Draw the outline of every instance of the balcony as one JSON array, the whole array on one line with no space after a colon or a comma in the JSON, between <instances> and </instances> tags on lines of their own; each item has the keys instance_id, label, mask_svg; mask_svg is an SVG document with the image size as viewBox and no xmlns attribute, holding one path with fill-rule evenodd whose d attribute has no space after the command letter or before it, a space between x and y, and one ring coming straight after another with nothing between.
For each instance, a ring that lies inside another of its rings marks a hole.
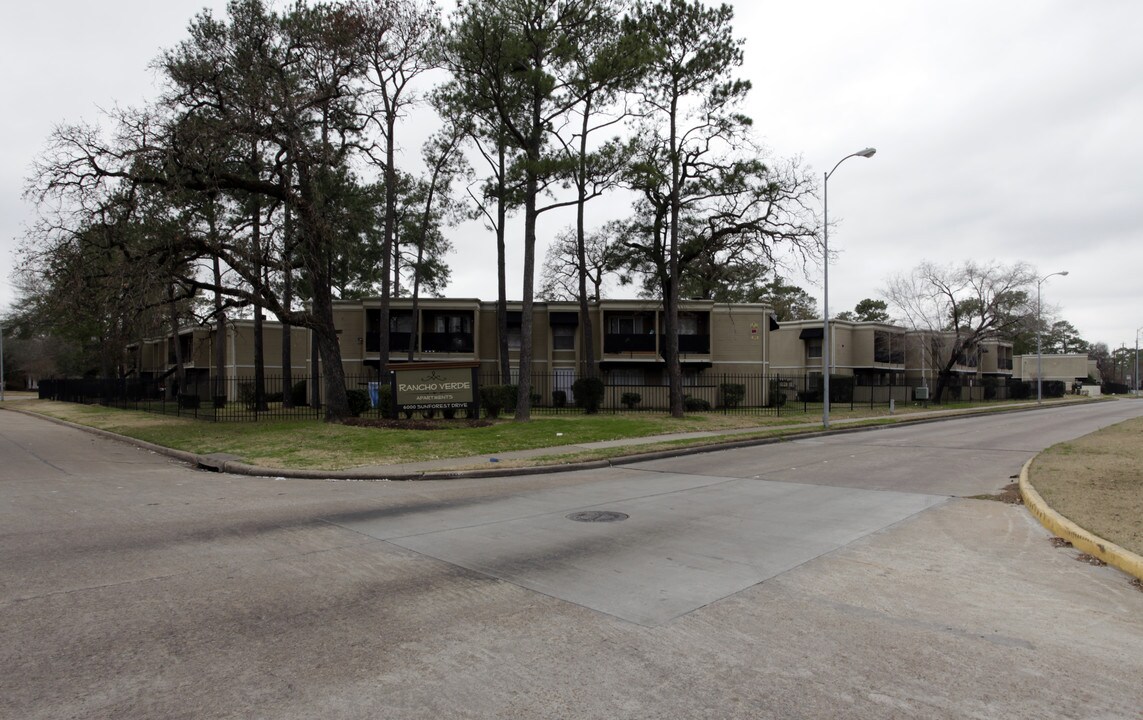
<instances>
[{"instance_id":1,"label":"balcony","mask_svg":"<svg viewBox=\"0 0 1143 720\"><path fill-rule=\"evenodd\" d=\"M389 332L390 352L406 352L410 349L411 333L407 332ZM366 334L366 352L377 353L380 349L380 333L374 332L370 332Z\"/></svg>"},{"instance_id":2,"label":"balcony","mask_svg":"<svg viewBox=\"0 0 1143 720\"><path fill-rule=\"evenodd\" d=\"M710 336L707 334L679 334L679 350L680 354L693 354L710 355ZM661 342L665 347L665 336L662 336Z\"/></svg>"},{"instance_id":3,"label":"balcony","mask_svg":"<svg viewBox=\"0 0 1143 720\"><path fill-rule=\"evenodd\" d=\"M431 352L454 353L474 353L474 334L458 332L456 333L421 333L421 351L427 353Z\"/></svg>"},{"instance_id":4,"label":"balcony","mask_svg":"<svg viewBox=\"0 0 1143 720\"><path fill-rule=\"evenodd\" d=\"M657 350L656 336L651 334L606 333L604 337L604 354L653 353Z\"/></svg>"},{"instance_id":5,"label":"balcony","mask_svg":"<svg viewBox=\"0 0 1143 720\"><path fill-rule=\"evenodd\" d=\"M662 335L609 333L604 335L604 354L653 353L666 347L666 336ZM710 336L706 334L680 334L679 339L679 354L710 355Z\"/></svg>"}]
</instances>

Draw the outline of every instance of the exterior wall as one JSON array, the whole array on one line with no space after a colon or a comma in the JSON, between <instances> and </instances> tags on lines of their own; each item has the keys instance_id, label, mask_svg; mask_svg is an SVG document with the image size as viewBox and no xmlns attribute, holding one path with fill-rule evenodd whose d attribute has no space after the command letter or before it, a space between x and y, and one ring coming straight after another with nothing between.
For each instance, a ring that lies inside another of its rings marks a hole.
<instances>
[{"instance_id":1,"label":"exterior wall","mask_svg":"<svg viewBox=\"0 0 1143 720\"><path fill-rule=\"evenodd\" d=\"M714 372L733 374L744 373L768 373L768 353L772 336L769 328L770 307L758 304L717 304L710 309L710 358Z\"/></svg>"},{"instance_id":2,"label":"exterior wall","mask_svg":"<svg viewBox=\"0 0 1143 720\"><path fill-rule=\"evenodd\" d=\"M884 362L877 359L877 333L882 332L894 335L905 335L904 328L884 323L857 322L833 319L830 323L831 346L830 361L833 376L850 376L874 371L883 373L904 372L906 362ZM808 332L820 336L823 322L819 319L783 322L780 329L773 333L770 364L773 371L791 375L820 374L822 370L821 358L808 356L809 342L801 337Z\"/></svg>"},{"instance_id":3,"label":"exterior wall","mask_svg":"<svg viewBox=\"0 0 1143 720\"><path fill-rule=\"evenodd\" d=\"M1088 376L1088 358L1086 354L1042 354L1043 381L1057 380L1062 381L1070 385L1077 380L1085 380ZM1014 357L1014 371L1019 378L1026 381L1034 381L1037 376L1037 355L1032 354Z\"/></svg>"},{"instance_id":4,"label":"exterior wall","mask_svg":"<svg viewBox=\"0 0 1143 720\"><path fill-rule=\"evenodd\" d=\"M981 374L1009 377L1013 376L1014 366L1014 360L1011 344L994 341L983 343L980 364Z\"/></svg>"},{"instance_id":5,"label":"exterior wall","mask_svg":"<svg viewBox=\"0 0 1143 720\"><path fill-rule=\"evenodd\" d=\"M770 354L769 365L771 373L783 376L798 376L813 373L821 374L821 357L812 358L807 355L807 342L800 337L803 330L819 330L823 327L821 319L781 322L779 329L770 333Z\"/></svg>"},{"instance_id":6,"label":"exterior wall","mask_svg":"<svg viewBox=\"0 0 1143 720\"><path fill-rule=\"evenodd\" d=\"M342 363L346 376L356 378L369 374L364 364L367 354L365 344L366 335L365 318L365 310L360 303L335 303L333 308L334 324L342 357ZM307 331L308 345L312 342L312 332ZM307 359L312 353L306 352Z\"/></svg>"},{"instance_id":7,"label":"exterior wall","mask_svg":"<svg viewBox=\"0 0 1143 720\"><path fill-rule=\"evenodd\" d=\"M229 323L227 335L227 371L229 375L244 376L254 374L254 325L252 321L241 320ZM282 344L282 327L279 323L266 321L263 326L263 341L264 363L267 374L281 374L283 369L281 348ZM296 376L305 373L308 363L308 331L300 328L291 328L291 358L292 374ZM210 346L214 339L213 333L209 341L202 343L205 349L204 367L213 367L213 351Z\"/></svg>"},{"instance_id":8,"label":"exterior wall","mask_svg":"<svg viewBox=\"0 0 1143 720\"><path fill-rule=\"evenodd\" d=\"M217 335L213 327L196 327L183 329L178 336L185 349L189 342L189 352L184 357L184 369L188 378L188 386L192 381L204 398L215 392L210 383L217 375L214 352ZM228 381L222 395L233 396L237 391L232 379L252 376L254 371L254 354L253 347L254 325L252 320L235 320L227 322L224 342L226 347L225 364L223 375ZM140 377L154 378L169 374L174 370L172 337L147 339L128 348L136 359L136 371ZM283 374L281 350L282 326L274 321L266 321L263 326L264 364L267 377L267 392L282 392L281 381ZM305 378L308 366L308 332L295 327L291 333L292 363L292 377L294 382Z\"/></svg>"},{"instance_id":9,"label":"exterior wall","mask_svg":"<svg viewBox=\"0 0 1143 720\"><path fill-rule=\"evenodd\" d=\"M480 371L482 375L490 376L499 372L499 349L496 304L483 303L480 309L480 315L479 330L475 336L477 352L477 359L481 362Z\"/></svg>"}]
</instances>

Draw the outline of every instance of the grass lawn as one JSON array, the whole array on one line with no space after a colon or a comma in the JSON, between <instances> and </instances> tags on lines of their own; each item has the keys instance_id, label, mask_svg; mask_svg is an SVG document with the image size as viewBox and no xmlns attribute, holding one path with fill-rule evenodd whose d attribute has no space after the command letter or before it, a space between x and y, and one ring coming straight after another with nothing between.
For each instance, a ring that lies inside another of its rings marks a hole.
<instances>
[{"instance_id":1,"label":"grass lawn","mask_svg":"<svg viewBox=\"0 0 1143 720\"><path fill-rule=\"evenodd\" d=\"M11 406L102 429L168 447L200 454L229 453L255 465L275 468L340 469L370 465L395 464L495 454L516 450L568 446L594 442L673 433L735 431L734 437L741 438L783 434L820 423L820 406L786 408L781 416L712 413L692 414L678 420L661 413L535 415L529 424L503 419L487 427L468 427L458 424L441 430L385 429L328 424L311 418L249 422L210 422L135 411L23 398ZM530 464L611 457L629 453L717 442L719 438L682 440L670 439L653 445L590 451L569 447L567 453L554 452L546 458L529 460ZM871 425L892 422L927 409L918 405L899 405L892 417L884 406L874 408L834 405L830 417L837 422L852 420ZM1012 403L972 406L973 410L1008 408Z\"/></svg>"},{"instance_id":2,"label":"grass lawn","mask_svg":"<svg viewBox=\"0 0 1143 720\"><path fill-rule=\"evenodd\" d=\"M1085 529L1139 555L1143 555L1143 433L1143 419L1133 419L1074 440L1054 446L1038 456L1029 470L1029 480L1050 507Z\"/></svg>"}]
</instances>

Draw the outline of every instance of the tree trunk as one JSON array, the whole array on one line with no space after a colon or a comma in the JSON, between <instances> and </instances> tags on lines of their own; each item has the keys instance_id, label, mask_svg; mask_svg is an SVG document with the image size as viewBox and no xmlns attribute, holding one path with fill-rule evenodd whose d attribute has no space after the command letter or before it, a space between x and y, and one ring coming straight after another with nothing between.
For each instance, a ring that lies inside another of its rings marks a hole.
<instances>
[{"instance_id":1,"label":"tree trunk","mask_svg":"<svg viewBox=\"0 0 1143 720\"><path fill-rule=\"evenodd\" d=\"M381 283L381 293L379 315L379 333L378 368L380 381L384 381L386 377L385 368L390 358L390 301L392 294L390 273L392 272L392 254L394 250L394 237L396 229L396 180L395 157L395 113L391 112L386 114L385 148L386 162L384 174L385 192L385 214L383 228Z\"/></svg>"},{"instance_id":2,"label":"tree trunk","mask_svg":"<svg viewBox=\"0 0 1143 720\"><path fill-rule=\"evenodd\" d=\"M593 378L598 375L595 359L593 330L587 291L586 234L585 218L588 139L591 95L585 98L585 105L580 137L579 162L577 184L577 198L576 239L579 311L579 320L581 331L582 343L583 372L586 377Z\"/></svg>"},{"instance_id":3,"label":"tree trunk","mask_svg":"<svg viewBox=\"0 0 1143 720\"><path fill-rule=\"evenodd\" d=\"M178 395L185 391L185 378L184 359L179 334L179 321L174 289L172 286L169 291L169 322L170 330L173 340L173 352L176 366L174 382L170 386L172 390L168 394L178 401Z\"/></svg>"},{"instance_id":4,"label":"tree trunk","mask_svg":"<svg viewBox=\"0 0 1143 720\"><path fill-rule=\"evenodd\" d=\"M322 366L322 377L325 400L325 420L331 422L341 422L350 416L346 394L346 380L341 360L340 348L333 318L332 298L328 291L315 290L312 306L316 323L313 329Z\"/></svg>"},{"instance_id":5,"label":"tree trunk","mask_svg":"<svg viewBox=\"0 0 1143 720\"><path fill-rule=\"evenodd\" d=\"M334 244L327 235L330 231L317 207L318 201L313 191L315 183L307 167L299 162L297 168L302 195L298 216L303 263L313 289L311 304L311 328L322 365L322 375L324 390L325 419L329 422L341 422L350 416L345 384L345 377L334 319L331 276L331 250Z\"/></svg>"},{"instance_id":6,"label":"tree trunk","mask_svg":"<svg viewBox=\"0 0 1143 720\"><path fill-rule=\"evenodd\" d=\"M527 162L526 170L523 287L517 406L515 416L516 421L525 422L530 420L533 353L532 340L533 334L534 274L539 179L538 175L541 156L543 126L541 118L543 99L537 90L532 99L530 132L526 158Z\"/></svg>"},{"instance_id":7,"label":"tree trunk","mask_svg":"<svg viewBox=\"0 0 1143 720\"><path fill-rule=\"evenodd\" d=\"M677 132L677 102L673 99L670 120L670 147L672 171L669 202L670 206L668 265L669 287L665 289L666 319L664 356L668 372L670 410L672 417L681 418L684 414L682 391L682 376L679 362L678 339L679 274L678 255L681 180L679 152Z\"/></svg>"},{"instance_id":8,"label":"tree trunk","mask_svg":"<svg viewBox=\"0 0 1143 720\"><path fill-rule=\"evenodd\" d=\"M500 365L501 384L511 384L510 361L508 343L506 265L505 225L507 213L506 194L506 146L502 136L498 141L497 202L497 221L496 225L498 289L497 320L498 353Z\"/></svg>"},{"instance_id":9,"label":"tree trunk","mask_svg":"<svg viewBox=\"0 0 1143 720\"><path fill-rule=\"evenodd\" d=\"M215 289L214 296L215 338L214 354L215 372L212 395L217 398L226 396L226 352L227 326L222 293L222 278L220 260L217 254L213 258L213 273Z\"/></svg>"},{"instance_id":10,"label":"tree trunk","mask_svg":"<svg viewBox=\"0 0 1143 720\"><path fill-rule=\"evenodd\" d=\"M255 412L268 410L265 394L265 369L263 328L264 316L261 297L266 287L264 280L264 260L261 236L261 204L259 196L252 195L251 223L253 259L253 267L256 283L254 290L254 332L253 343L254 365L254 404ZM251 166L255 175L261 177L261 166L257 155L258 149L256 143L251 149Z\"/></svg>"},{"instance_id":11,"label":"tree trunk","mask_svg":"<svg viewBox=\"0 0 1143 720\"><path fill-rule=\"evenodd\" d=\"M292 327L288 315L282 318L281 325L282 344L281 348L282 382L282 406L285 410L294 408L292 396ZM289 260L289 253L285 252L286 257L283 266L283 304L288 313L292 309L293 294L292 271ZM287 216L286 247L288 247L288 227L289 223Z\"/></svg>"}]
</instances>

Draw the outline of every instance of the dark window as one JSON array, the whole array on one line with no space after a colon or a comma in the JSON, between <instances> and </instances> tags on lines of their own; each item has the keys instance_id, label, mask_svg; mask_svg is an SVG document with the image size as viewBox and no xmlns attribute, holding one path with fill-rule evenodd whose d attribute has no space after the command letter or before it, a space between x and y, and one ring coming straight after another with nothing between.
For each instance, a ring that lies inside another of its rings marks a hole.
<instances>
[{"instance_id":1,"label":"dark window","mask_svg":"<svg viewBox=\"0 0 1143 720\"><path fill-rule=\"evenodd\" d=\"M874 361L881 363L895 363L900 364L904 362L904 347L905 339L903 334L884 331L875 331L874 342Z\"/></svg>"},{"instance_id":2,"label":"dark window","mask_svg":"<svg viewBox=\"0 0 1143 720\"><path fill-rule=\"evenodd\" d=\"M576 327L571 325L552 325L553 350L575 350L575 339Z\"/></svg>"}]
</instances>

